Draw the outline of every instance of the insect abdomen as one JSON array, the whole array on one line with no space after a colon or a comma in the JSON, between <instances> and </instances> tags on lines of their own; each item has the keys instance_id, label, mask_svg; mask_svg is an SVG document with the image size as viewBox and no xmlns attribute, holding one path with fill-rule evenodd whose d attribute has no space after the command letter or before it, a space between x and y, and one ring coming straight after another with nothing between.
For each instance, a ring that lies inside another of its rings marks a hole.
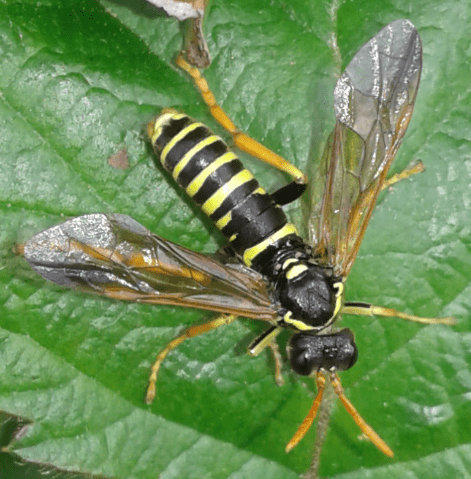
<instances>
[{"instance_id":1,"label":"insect abdomen","mask_svg":"<svg viewBox=\"0 0 471 479\"><path fill-rule=\"evenodd\" d=\"M256 257L265 251L268 246L273 245L291 235L296 235L296 229L287 219L282 210L265 191L258 182L222 140L211 132L206 126L175 110L165 109L158 118L149 124L149 133L153 146L160 156L161 163L174 179L203 210L229 240L234 250L243 257L245 264L249 266L256 266L257 261Z\"/></svg>"}]
</instances>

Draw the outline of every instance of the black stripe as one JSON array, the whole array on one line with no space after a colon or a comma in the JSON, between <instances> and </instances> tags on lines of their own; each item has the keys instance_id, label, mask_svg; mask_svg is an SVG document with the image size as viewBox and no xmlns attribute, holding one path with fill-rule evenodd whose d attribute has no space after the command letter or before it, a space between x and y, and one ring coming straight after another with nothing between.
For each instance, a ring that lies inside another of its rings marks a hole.
<instances>
[{"instance_id":1,"label":"black stripe","mask_svg":"<svg viewBox=\"0 0 471 479\"><path fill-rule=\"evenodd\" d=\"M234 234L238 233L246 223L257 217L267 209L276 206L271 197L271 196L265 193L262 194L258 193L249 196L243 201L235 205L231 210L231 219L227 225L222 230L222 232L228 239ZM217 209L214 214L215 216L220 214Z\"/></svg>"},{"instance_id":2,"label":"black stripe","mask_svg":"<svg viewBox=\"0 0 471 479\"><path fill-rule=\"evenodd\" d=\"M221 217L234 207L234 205L243 200L249 195L257 188L259 187L257 180L253 179L247 182L246 182L239 186L228 195L223 201L216 211L221 212L220 216L216 216L214 212L210 217L215 223ZM193 198L199 205L205 202L211 195L204 194L203 187ZM198 195L198 199L202 199L204 200L200 203L196 200Z\"/></svg>"},{"instance_id":3,"label":"black stripe","mask_svg":"<svg viewBox=\"0 0 471 479\"><path fill-rule=\"evenodd\" d=\"M182 170L178 176L178 183L185 189L193 179L217 159L228 151L227 147L222 140L219 140L206 146L198 152L194 154L192 158ZM209 176L214 176L214 172L213 174ZM238 160L234 160L240 162Z\"/></svg>"},{"instance_id":4,"label":"black stripe","mask_svg":"<svg viewBox=\"0 0 471 479\"><path fill-rule=\"evenodd\" d=\"M228 182L238 173L245 169L239 160L222 165L206 179L196 194L192 197L198 204L202 204L209 198L222 186Z\"/></svg>"},{"instance_id":5,"label":"black stripe","mask_svg":"<svg viewBox=\"0 0 471 479\"><path fill-rule=\"evenodd\" d=\"M177 164L186 153L196 145L211 135L212 135L211 131L205 126L199 126L185 135L185 136L175 143L165 157L164 167L171 173Z\"/></svg>"},{"instance_id":6,"label":"black stripe","mask_svg":"<svg viewBox=\"0 0 471 479\"><path fill-rule=\"evenodd\" d=\"M162 131L161 133L154 142L153 146L159 154L168 143L172 139L182 130L187 126L194 122L187 116L183 117L183 118L176 120L172 118L172 119L162 126Z\"/></svg>"},{"instance_id":7,"label":"black stripe","mask_svg":"<svg viewBox=\"0 0 471 479\"><path fill-rule=\"evenodd\" d=\"M363 302L346 302L345 301L344 306L351 307L357 307L365 309L369 309L371 308L371 304Z\"/></svg>"},{"instance_id":8,"label":"black stripe","mask_svg":"<svg viewBox=\"0 0 471 479\"><path fill-rule=\"evenodd\" d=\"M241 229L235 240L231 242L232 247L241 254L248 248L250 248L258 244L283 227L288 222L286 217L280 207L275 207L267 210L257 217L245 224Z\"/></svg>"}]
</instances>

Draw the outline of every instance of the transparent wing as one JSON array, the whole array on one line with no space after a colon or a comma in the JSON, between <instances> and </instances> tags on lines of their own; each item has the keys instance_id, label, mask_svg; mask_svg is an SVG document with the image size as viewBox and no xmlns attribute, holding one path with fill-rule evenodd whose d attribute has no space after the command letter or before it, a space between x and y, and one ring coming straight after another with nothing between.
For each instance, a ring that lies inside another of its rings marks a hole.
<instances>
[{"instance_id":1,"label":"transparent wing","mask_svg":"<svg viewBox=\"0 0 471 479\"><path fill-rule=\"evenodd\" d=\"M262 276L243 266L222 264L204 255L193 252L155 235L127 215L116 214L91 214L74 218L39 233L24 245L24 256L34 270L45 278L60 285L119 299L146 303L178 305L234 314L268 321L276 317L276 310Z\"/></svg>"},{"instance_id":2,"label":"transparent wing","mask_svg":"<svg viewBox=\"0 0 471 479\"><path fill-rule=\"evenodd\" d=\"M330 136L321 161L316 169L312 184L313 192L310 205L309 240L315 251L326 265L332 266L336 275L346 278L355 259L378 195L385 180L389 167L397 152L411 117L420 79L422 63L422 48L419 36L414 26L408 20L398 20L385 27L359 50L338 81L334 93L336 124Z\"/></svg>"}]
</instances>

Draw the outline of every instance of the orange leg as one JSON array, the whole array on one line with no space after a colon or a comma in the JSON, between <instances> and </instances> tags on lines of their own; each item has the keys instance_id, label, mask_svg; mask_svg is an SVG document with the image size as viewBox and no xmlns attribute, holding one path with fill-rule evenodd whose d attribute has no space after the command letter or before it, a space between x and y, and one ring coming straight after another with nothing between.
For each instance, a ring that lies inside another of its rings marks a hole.
<instances>
[{"instance_id":1,"label":"orange leg","mask_svg":"<svg viewBox=\"0 0 471 479\"><path fill-rule=\"evenodd\" d=\"M316 376L316 380L318 392L315 398L312 406L304 420L293 437L286 446L285 451L288 453L298 444L308 431L312 425L317 413L319 407L321 403L325 387L325 378L322 373L318 372Z\"/></svg>"},{"instance_id":2,"label":"orange leg","mask_svg":"<svg viewBox=\"0 0 471 479\"><path fill-rule=\"evenodd\" d=\"M394 453L389 447L381 438L365 421L347 398L341 385L340 380L337 374L333 373L331 376L331 381L335 391L339 397L346 410L352 417L361 430L379 450L389 457L393 457Z\"/></svg>"},{"instance_id":3,"label":"orange leg","mask_svg":"<svg viewBox=\"0 0 471 479\"><path fill-rule=\"evenodd\" d=\"M233 137L234 143L238 148L287 173L294 178L297 183L303 184L307 184L307 178L301 171L286 160L236 128L234 124L223 109L217 102L214 95L210 89L207 82L198 69L192 66L180 55L176 58L176 64L190 75L193 79L205 102L209 107L212 115Z\"/></svg>"},{"instance_id":4,"label":"orange leg","mask_svg":"<svg viewBox=\"0 0 471 479\"><path fill-rule=\"evenodd\" d=\"M365 421L347 398L341 385L339 377L336 373L332 373L330 379L336 393L349 414L350 414L365 436L369 438L372 443L382 452L389 457L393 457L393 452L389 447L371 427ZM316 379L318 391L312 406L303 422L295 434L286 447L286 452L290 452L300 441L305 435L311 426L316 416L319 407L321 403L325 386L325 378L323 372L316 372Z\"/></svg>"},{"instance_id":5,"label":"orange leg","mask_svg":"<svg viewBox=\"0 0 471 479\"><path fill-rule=\"evenodd\" d=\"M233 315L222 315L211 321L200 325L193 326L184 331L185 332L172 340L158 355L151 369L151 373L149 379L149 384L147 390L145 401L147 404L151 404L155 398L157 377L160 366L170 351L174 349L186 340L211 331L225 325L232 323L238 316Z\"/></svg>"}]
</instances>

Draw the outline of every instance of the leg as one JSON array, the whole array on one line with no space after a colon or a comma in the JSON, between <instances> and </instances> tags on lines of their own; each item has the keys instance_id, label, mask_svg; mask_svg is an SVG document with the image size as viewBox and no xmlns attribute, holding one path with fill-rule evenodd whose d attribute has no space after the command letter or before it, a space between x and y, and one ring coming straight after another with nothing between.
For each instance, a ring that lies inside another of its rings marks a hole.
<instances>
[{"instance_id":1,"label":"leg","mask_svg":"<svg viewBox=\"0 0 471 479\"><path fill-rule=\"evenodd\" d=\"M212 115L233 137L235 145L242 150L260 159L286 173L293 177L297 183L306 184L307 180L306 176L297 168L284 159L244 133L239 131L222 108L218 104L205 79L201 74L198 69L193 67L186 62L180 54L176 59L176 64L190 75L193 79L205 102L209 107Z\"/></svg>"},{"instance_id":2,"label":"leg","mask_svg":"<svg viewBox=\"0 0 471 479\"><path fill-rule=\"evenodd\" d=\"M405 169L401 172L396 174L385 180L381 187L379 191L382 191L390 187L401 180L406 179L415 174L423 172L425 168L422 162L418 161ZM363 198L357 208L358 214L358 219L354 221L352 219L353 224L358 224L362 215L364 214L364 210L373 200L373 199L378 192L376 192L376 186L367 190L365 190ZM356 227L352 227L351 230L354 231Z\"/></svg>"},{"instance_id":3,"label":"leg","mask_svg":"<svg viewBox=\"0 0 471 479\"><path fill-rule=\"evenodd\" d=\"M278 343L274 340L270 341L268 345L272 353L274 359L275 365L275 381L278 386L284 386L284 379L282 373L282 358L279 349Z\"/></svg>"},{"instance_id":4,"label":"leg","mask_svg":"<svg viewBox=\"0 0 471 479\"><path fill-rule=\"evenodd\" d=\"M383 190L402 180L407 178L415 174L423 172L425 168L422 162L419 161L408 167L401 172L394 175L385 181L382 186L381 190Z\"/></svg>"},{"instance_id":5,"label":"leg","mask_svg":"<svg viewBox=\"0 0 471 479\"><path fill-rule=\"evenodd\" d=\"M325 378L322 373L318 372L316 375L316 382L318 391L310 410L304 420L291 440L290 440L285 449L285 452L290 452L301 440L309 430L316 416L319 407L321 403L325 387Z\"/></svg>"},{"instance_id":6,"label":"leg","mask_svg":"<svg viewBox=\"0 0 471 479\"><path fill-rule=\"evenodd\" d=\"M346 276L351 268L358 252L369 221L373 212L373 209L376 202L377 196L382 190L391 186L399 181L417 173L424 171L423 163L419 161L398 174L393 175L390 179L386 179L387 170L383 170L379 176L379 183L375 180L370 187L362 192L354 209L351 213L348 227L347 238L355 237L355 241L353 245L343 268L343 276Z\"/></svg>"},{"instance_id":7,"label":"leg","mask_svg":"<svg viewBox=\"0 0 471 479\"><path fill-rule=\"evenodd\" d=\"M232 323L238 316L233 315L222 315L211 321L200 325L193 326L184 331L184 333L172 340L158 355L151 369L151 373L149 379L149 383L146 395L145 401L147 404L151 404L155 397L156 387L156 383L159 369L162 363L170 351L174 349L186 340L213 330L221 326Z\"/></svg>"},{"instance_id":8,"label":"leg","mask_svg":"<svg viewBox=\"0 0 471 479\"><path fill-rule=\"evenodd\" d=\"M366 303L356 302L346 302L341 310L341 314L347 314L367 316L373 316L375 315L385 317L394 317L424 324L441 324L452 325L456 324L456 319L452 317L436 318L428 318L407 314L391 308L387 308Z\"/></svg>"},{"instance_id":9,"label":"leg","mask_svg":"<svg viewBox=\"0 0 471 479\"><path fill-rule=\"evenodd\" d=\"M393 452L389 447L371 427L366 422L346 397L338 376L336 373L332 373L330 379L336 393L347 411L352 417L361 430L379 450L389 457L393 457ZM318 408L321 403L325 386L325 378L323 372L316 372L316 380L318 392L312 406L303 422L293 437L285 448L286 452L290 452L299 442L305 435L311 426L316 416Z\"/></svg>"},{"instance_id":10,"label":"leg","mask_svg":"<svg viewBox=\"0 0 471 479\"><path fill-rule=\"evenodd\" d=\"M297 183L295 180L280 188L274 192L270 194L275 203L281 206L288 204L294 201L300 197L305 191L308 185L304 183L303 184Z\"/></svg>"},{"instance_id":11,"label":"leg","mask_svg":"<svg viewBox=\"0 0 471 479\"><path fill-rule=\"evenodd\" d=\"M347 398L341 385L340 380L337 374L333 372L330 379L336 393L347 411L352 417L361 430L379 450L389 457L393 457L394 456L393 452L385 442L381 438L366 422L359 414L352 404Z\"/></svg>"},{"instance_id":12,"label":"leg","mask_svg":"<svg viewBox=\"0 0 471 479\"><path fill-rule=\"evenodd\" d=\"M275 340L276 336L281 332L281 328L275 326L271 326L254 340L251 343L248 348L248 354L254 357L257 356L267 347L271 349L275 363L275 381L279 387L285 383L281 371L282 367L282 360L278 345Z\"/></svg>"}]
</instances>

